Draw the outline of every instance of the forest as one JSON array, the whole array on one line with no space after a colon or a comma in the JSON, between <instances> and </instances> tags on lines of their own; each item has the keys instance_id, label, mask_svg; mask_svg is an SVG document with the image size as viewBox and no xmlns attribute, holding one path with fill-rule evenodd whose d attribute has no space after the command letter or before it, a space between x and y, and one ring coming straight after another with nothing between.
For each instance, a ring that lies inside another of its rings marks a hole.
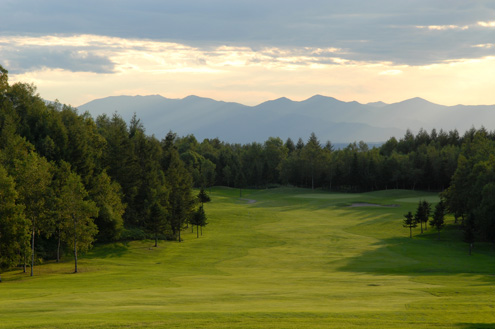
<instances>
[{"instance_id":1,"label":"forest","mask_svg":"<svg viewBox=\"0 0 495 329\"><path fill-rule=\"evenodd\" d=\"M192 135L179 137L172 132L165 132L162 140L149 136L137 116L127 123L117 113L93 118L87 113L79 113L75 108L55 102L46 102L37 93L34 85L22 83L9 84L7 70L0 68L0 271L22 265L25 271L47 259L58 259L73 252L76 273L78 252L84 252L96 242L154 239L156 244L164 239L181 241L181 231L190 225L201 227L208 223L201 203L209 200L204 190L219 185L238 188L241 196L244 188L269 188L281 186L292 186L348 192L399 189L439 191L446 212L453 215L464 230L466 241L495 241L495 132L473 128L462 135L457 131L419 131L416 135L409 131L399 140L393 137L378 147L369 148L365 142L353 143L342 149L334 149L330 141L321 142L314 133L306 141L300 138L296 141L271 137L263 143L231 144L215 139L206 139L200 142Z\"/></svg>"}]
</instances>

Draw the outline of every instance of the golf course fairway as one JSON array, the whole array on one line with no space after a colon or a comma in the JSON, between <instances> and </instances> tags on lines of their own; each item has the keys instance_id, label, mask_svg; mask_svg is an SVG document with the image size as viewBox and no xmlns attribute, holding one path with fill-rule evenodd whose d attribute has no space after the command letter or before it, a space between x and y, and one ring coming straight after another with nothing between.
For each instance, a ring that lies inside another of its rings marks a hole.
<instances>
[{"instance_id":1,"label":"golf course fairway","mask_svg":"<svg viewBox=\"0 0 495 329\"><path fill-rule=\"evenodd\" d=\"M413 230L413 239L409 238L409 229L402 226L403 216L408 211L414 212L419 201L439 202L437 194L417 191L393 190L356 194L343 194L292 188L282 188L266 190L244 190L241 199L237 189L213 188L211 192L212 203L204 204L209 223L199 238L188 228L184 230L184 242L160 241L156 249L153 241L143 241L98 245L79 260L79 273L73 274L73 263L69 255L59 264L50 262L34 267L34 278L18 270L4 273L0 285L0 328L348 328L495 328L495 251L489 243L476 245L470 256L467 243L462 242L462 233L448 217L448 227L439 234L431 227L421 235L419 226Z\"/></svg>"}]
</instances>

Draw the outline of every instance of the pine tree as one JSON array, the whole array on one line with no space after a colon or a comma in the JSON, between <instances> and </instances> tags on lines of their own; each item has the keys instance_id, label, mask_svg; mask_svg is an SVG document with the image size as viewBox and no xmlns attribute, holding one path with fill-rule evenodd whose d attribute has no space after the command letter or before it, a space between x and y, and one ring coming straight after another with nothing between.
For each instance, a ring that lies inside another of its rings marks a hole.
<instances>
[{"instance_id":1,"label":"pine tree","mask_svg":"<svg viewBox=\"0 0 495 329\"><path fill-rule=\"evenodd\" d=\"M162 162L165 166L165 175L168 192L167 213L173 234L178 237L179 242L181 242L181 231L186 221L191 215L193 211L193 207L196 200L192 193L192 178L190 174L186 169L182 161L174 144L175 134L169 133L162 144L164 149L164 158Z\"/></svg>"},{"instance_id":2,"label":"pine tree","mask_svg":"<svg viewBox=\"0 0 495 329\"><path fill-rule=\"evenodd\" d=\"M191 223L192 225L196 225L197 229L197 238L199 238L199 227L203 228L203 227L207 225L207 218L204 210L203 205L200 205L198 209L193 214L191 218Z\"/></svg>"},{"instance_id":3,"label":"pine tree","mask_svg":"<svg viewBox=\"0 0 495 329\"><path fill-rule=\"evenodd\" d=\"M412 212L410 210L408 213L404 215L405 219L403 221L403 227L408 227L410 230L410 238L412 238L412 228L413 228L417 227L417 223L413 216Z\"/></svg>"},{"instance_id":4,"label":"pine tree","mask_svg":"<svg viewBox=\"0 0 495 329\"><path fill-rule=\"evenodd\" d=\"M438 233L438 239L440 236L440 232L443 228L445 224L444 215L445 217L445 208L443 202L439 202L435 207L435 208L432 221L430 221L430 225L436 229L437 229Z\"/></svg>"},{"instance_id":5,"label":"pine tree","mask_svg":"<svg viewBox=\"0 0 495 329\"><path fill-rule=\"evenodd\" d=\"M201 187L198 196L198 200L203 206L203 204L211 201L211 199L207 193L206 192L204 188L205 187Z\"/></svg>"}]
</instances>

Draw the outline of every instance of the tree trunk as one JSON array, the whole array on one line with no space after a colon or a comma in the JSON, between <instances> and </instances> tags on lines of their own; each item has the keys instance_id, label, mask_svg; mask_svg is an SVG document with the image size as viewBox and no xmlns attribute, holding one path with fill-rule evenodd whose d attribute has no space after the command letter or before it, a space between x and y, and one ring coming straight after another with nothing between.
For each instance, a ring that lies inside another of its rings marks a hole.
<instances>
[{"instance_id":1,"label":"tree trunk","mask_svg":"<svg viewBox=\"0 0 495 329\"><path fill-rule=\"evenodd\" d=\"M33 276L34 259L35 241L35 227L33 223L32 234L32 248L31 265L31 271L30 276Z\"/></svg>"},{"instance_id":2,"label":"tree trunk","mask_svg":"<svg viewBox=\"0 0 495 329\"><path fill-rule=\"evenodd\" d=\"M314 168L312 167L311 177L312 185L312 190L314 190Z\"/></svg>"},{"instance_id":3,"label":"tree trunk","mask_svg":"<svg viewBox=\"0 0 495 329\"><path fill-rule=\"evenodd\" d=\"M56 262L59 263L60 257L60 251L61 243L60 232L59 230L58 239L57 253L57 257Z\"/></svg>"},{"instance_id":4,"label":"tree trunk","mask_svg":"<svg viewBox=\"0 0 495 329\"><path fill-rule=\"evenodd\" d=\"M421 234L423 234L423 224L422 226L423 222L421 220L420 222L421 230Z\"/></svg>"},{"instance_id":5,"label":"tree trunk","mask_svg":"<svg viewBox=\"0 0 495 329\"><path fill-rule=\"evenodd\" d=\"M472 253L473 245L471 242L469 245L469 255L473 254Z\"/></svg>"},{"instance_id":6,"label":"tree trunk","mask_svg":"<svg viewBox=\"0 0 495 329\"><path fill-rule=\"evenodd\" d=\"M199 225L197 225L197 238L199 238Z\"/></svg>"},{"instance_id":7,"label":"tree trunk","mask_svg":"<svg viewBox=\"0 0 495 329\"><path fill-rule=\"evenodd\" d=\"M23 269L23 273L26 273L27 261L26 256L26 252L25 251L23 257L24 259Z\"/></svg>"},{"instance_id":8,"label":"tree trunk","mask_svg":"<svg viewBox=\"0 0 495 329\"><path fill-rule=\"evenodd\" d=\"M157 242L158 240L157 233L155 230L155 243L154 247L157 247Z\"/></svg>"},{"instance_id":9,"label":"tree trunk","mask_svg":"<svg viewBox=\"0 0 495 329\"><path fill-rule=\"evenodd\" d=\"M179 236L179 242L181 242L181 230L180 226L178 230Z\"/></svg>"},{"instance_id":10,"label":"tree trunk","mask_svg":"<svg viewBox=\"0 0 495 329\"><path fill-rule=\"evenodd\" d=\"M412 238L412 227L410 227L410 238Z\"/></svg>"},{"instance_id":11,"label":"tree trunk","mask_svg":"<svg viewBox=\"0 0 495 329\"><path fill-rule=\"evenodd\" d=\"M75 265L75 269L74 273L78 273L77 262L78 261L77 256L77 230L76 232L77 226L76 220L73 216L74 224L74 255Z\"/></svg>"}]
</instances>

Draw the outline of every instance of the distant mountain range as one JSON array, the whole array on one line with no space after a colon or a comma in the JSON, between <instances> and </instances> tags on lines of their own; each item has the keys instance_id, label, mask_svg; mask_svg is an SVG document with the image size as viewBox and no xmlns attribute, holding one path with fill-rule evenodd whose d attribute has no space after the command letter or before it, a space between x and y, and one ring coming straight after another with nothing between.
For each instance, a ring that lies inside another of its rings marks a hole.
<instances>
[{"instance_id":1,"label":"distant mountain range","mask_svg":"<svg viewBox=\"0 0 495 329\"><path fill-rule=\"evenodd\" d=\"M265 102L255 106L248 106L237 103L218 101L212 99L192 96L181 99L171 99L156 95L149 96L116 96L94 100L78 107L80 112L88 112L94 117L105 113L110 116L117 111L128 123L135 112L143 124L148 134L153 134L161 140L169 130L181 136L194 134L199 142L206 138L218 138L223 141L237 143L263 142L269 137L291 138L296 142L300 137L306 140L313 131L322 143L329 140L333 143L347 143L362 140L366 142L383 142L393 136L401 138L408 128L415 134L421 127L429 132L432 128L447 130L457 129L461 134L472 127L479 128L483 126L489 130L495 129L495 105L483 106L445 106L432 103L420 98L413 98L398 103L388 104L381 102L362 104L355 102L343 102L331 97L316 95L304 101L293 101L285 97Z\"/></svg>"}]
</instances>

